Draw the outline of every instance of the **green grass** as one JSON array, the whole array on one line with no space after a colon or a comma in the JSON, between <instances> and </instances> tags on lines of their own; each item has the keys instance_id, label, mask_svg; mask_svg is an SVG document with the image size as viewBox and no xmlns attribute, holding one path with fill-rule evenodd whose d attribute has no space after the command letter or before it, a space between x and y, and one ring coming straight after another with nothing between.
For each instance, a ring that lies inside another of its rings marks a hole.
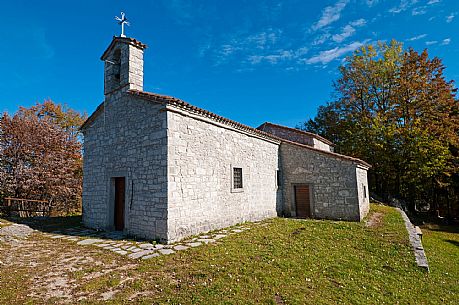
<instances>
[{"instance_id":1,"label":"green grass","mask_svg":"<svg viewBox=\"0 0 459 305\"><path fill-rule=\"evenodd\" d=\"M280 218L264 221L265 225L250 225L253 229L224 238L220 243L194 248L171 255L145 261L133 261L91 246L94 258L103 257L103 261L118 266L103 276L86 279L81 272L69 271L69 278L74 279L79 283L71 293L87 297L80 302L89 304L101 303L100 294L109 290L115 290L116 294L110 303L121 304L132 302L142 304L453 304L459 303L459 232L443 227L423 227L424 237L423 241L432 273L427 273L416 266L403 222L398 211L388 207L373 205L372 212L383 213L380 226L369 228L363 223L284 219ZM17 300L40 303L40 299L30 299L17 290L5 289L0 288L0 303L7 303ZM63 241L53 241L55 248L65 247L67 252L79 246ZM24 280L25 276L18 274L10 279ZM90 266L86 266L83 273L90 274ZM101 265L94 270L100 271ZM0 284L5 284L0 277ZM127 268L128 263L134 267Z\"/></svg>"}]
</instances>

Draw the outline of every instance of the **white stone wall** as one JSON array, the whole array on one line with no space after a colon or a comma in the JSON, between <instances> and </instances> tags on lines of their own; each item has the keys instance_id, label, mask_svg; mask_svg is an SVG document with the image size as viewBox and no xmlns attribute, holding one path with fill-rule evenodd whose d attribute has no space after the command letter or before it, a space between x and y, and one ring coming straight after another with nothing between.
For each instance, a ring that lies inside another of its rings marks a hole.
<instances>
[{"instance_id":1,"label":"white stone wall","mask_svg":"<svg viewBox=\"0 0 459 305\"><path fill-rule=\"evenodd\" d=\"M143 50L138 47L128 43L120 41L117 41L115 47L107 54L107 58L104 62L104 93L109 94L121 88L125 91L130 89L143 90ZM116 57L117 50L120 51L120 57L118 60ZM120 74L118 79L115 74Z\"/></svg>"},{"instance_id":2,"label":"white stone wall","mask_svg":"<svg viewBox=\"0 0 459 305\"><path fill-rule=\"evenodd\" d=\"M92 228L113 229L114 224L113 215L114 198L112 177L122 176L126 177L125 224L126 232L140 237L163 240L167 240L167 129L166 112L160 110L163 106L137 98L122 92L118 91L107 98L105 109L84 131L83 221L85 225Z\"/></svg>"},{"instance_id":3,"label":"white stone wall","mask_svg":"<svg viewBox=\"0 0 459 305\"><path fill-rule=\"evenodd\" d=\"M332 151L333 151L330 145L323 142L318 139L314 138L313 139L313 147L318 149L331 152Z\"/></svg>"},{"instance_id":4,"label":"white stone wall","mask_svg":"<svg viewBox=\"0 0 459 305\"><path fill-rule=\"evenodd\" d=\"M369 195L368 181L367 176L367 169L358 166L356 169L357 183L359 198L360 219L363 219L368 213L370 208Z\"/></svg>"},{"instance_id":5,"label":"white stone wall","mask_svg":"<svg viewBox=\"0 0 459 305\"><path fill-rule=\"evenodd\" d=\"M278 199L278 194L276 184L276 171L278 167L278 144L273 143L226 128L210 123L201 121L179 113L168 111L168 198L168 241L175 241L187 236L227 226L246 221L253 221L276 216L276 203ZM243 192L232 192L232 166L243 168Z\"/></svg>"},{"instance_id":6,"label":"white stone wall","mask_svg":"<svg viewBox=\"0 0 459 305\"><path fill-rule=\"evenodd\" d=\"M354 162L337 158L332 156L295 145L286 143L282 143L280 149L280 154L282 165L282 186L283 192L284 212L286 216L296 216L296 209L294 197L294 186L298 184L308 184L312 193L311 207L312 217L317 218L352 220L360 221L361 217L357 187L356 165Z\"/></svg>"},{"instance_id":7,"label":"white stone wall","mask_svg":"<svg viewBox=\"0 0 459 305\"><path fill-rule=\"evenodd\" d=\"M128 54L129 58L127 70L128 69L127 83L129 83L129 89L133 89L141 91L143 90L143 50L131 45L128 46L129 49Z\"/></svg>"},{"instance_id":8,"label":"white stone wall","mask_svg":"<svg viewBox=\"0 0 459 305\"><path fill-rule=\"evenodd\" d=\"M333 152L333 147L326 143L316 138L313 133L308 133L298 130L282 126L276 125L269 123L263 123L258 129L271 134L277 137L290 141L311 146L318 149Z\"/></svg>"}]
</instances>

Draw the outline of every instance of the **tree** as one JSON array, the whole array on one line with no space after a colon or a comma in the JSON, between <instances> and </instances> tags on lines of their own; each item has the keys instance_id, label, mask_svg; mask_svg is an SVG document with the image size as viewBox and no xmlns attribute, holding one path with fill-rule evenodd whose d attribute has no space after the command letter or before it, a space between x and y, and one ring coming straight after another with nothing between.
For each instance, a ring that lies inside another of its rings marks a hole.
<instances>
[{"instance_id":1,"label":"tree","mask_svg":"<svg viewBox=\"0 0 459 305\"><path fill-rule=\"evenodd\" d=\"M82 177L82 160L78 129L85 117L72 110L67 110L49 100L43 103L27 108L21 107L17 113L11 116L6 113L0 118L0 188L2 197L8 196L21 198L46 200L51 201L56 210L72 210L81 203Z\"/></svg>"},{"instance_id":2,"label":"tree","mask_svg":"<svg viewBox=\"0 0 459 305\"><path fill-rule=\"evenodd\" d=\"M413 210L421 198L426 198L433 202L435 194L452 186L458 172L457 161L459 126L458 105L455 95L456 90L452 81L446 81L443 72L445 68L439 58L430 59L426 50L420 53L412 49L404 50L401 43L393 41L388 44L379 42L376 46L368 45L361 48L348 58L339 69L341 75L334 84L335 99L325 106L320 107L314 120L310 120L301 127L307 130L318 133L335 141L337 151L364 159L373 165L370 175L372 191L384 197L401 197L410 203L409 207Z\"/></svg>"}]
</instances>

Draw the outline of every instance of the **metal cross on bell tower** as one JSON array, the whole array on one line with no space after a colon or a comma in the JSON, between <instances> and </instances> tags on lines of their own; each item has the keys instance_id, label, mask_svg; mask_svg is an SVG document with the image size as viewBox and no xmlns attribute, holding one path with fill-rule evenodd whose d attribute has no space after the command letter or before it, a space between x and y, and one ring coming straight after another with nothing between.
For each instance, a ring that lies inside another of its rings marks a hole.
<instances>
[{"instance_id":1,"label":"metal cross on bell tower","mask_svg":"<svg viewBox=\"0 0 459 305\"><path fill-rule=\"evenodd\" d=\"M115 20L119 22L117 23L121 25L121 33L120 37L126 37L124 33L124 25L125 25L129 26L130 24L125 16L125 13L123 12L121 12L121 18L117 16L115 16Z\"/></svg>"}]
</instances>

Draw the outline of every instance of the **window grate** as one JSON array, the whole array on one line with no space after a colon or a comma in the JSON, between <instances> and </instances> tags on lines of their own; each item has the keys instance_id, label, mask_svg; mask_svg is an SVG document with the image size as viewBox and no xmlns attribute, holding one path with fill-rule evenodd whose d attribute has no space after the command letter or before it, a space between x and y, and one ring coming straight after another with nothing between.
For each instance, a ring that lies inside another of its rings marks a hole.
<instances>
[{"instance_id":1,"label":"window grate","mask_svg":"<svg viewBox=\"0 0 459 305\"><path fill-rule=\"evenodd\" d=\"M242 189L243 187L243 181L242 172L242 168L235 168L237 167L233 168L233 188L236 189Z\"/></svg>"}]
</instances>

